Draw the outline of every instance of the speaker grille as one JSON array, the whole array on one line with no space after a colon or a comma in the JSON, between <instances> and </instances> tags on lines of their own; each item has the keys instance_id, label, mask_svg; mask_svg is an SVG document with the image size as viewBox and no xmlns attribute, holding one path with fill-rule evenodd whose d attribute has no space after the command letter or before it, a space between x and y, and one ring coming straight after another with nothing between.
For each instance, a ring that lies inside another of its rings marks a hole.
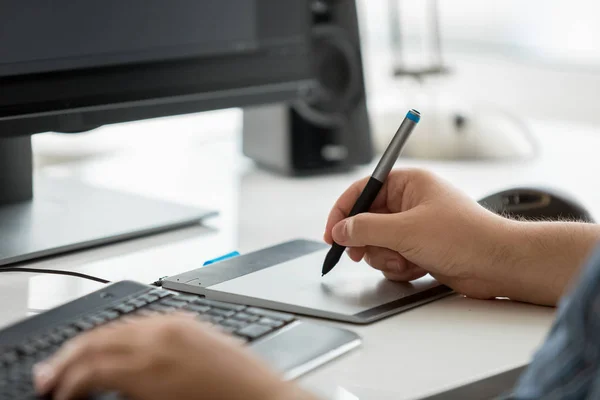
<instances>
[{"instance_id":1,"label":"speaker grille","mask_svg":"<svg viewBox=\"0 0 600 400\"><path fill-rule=\"evenodd\" d=\"M314 124L326 127L339 126L341 122L347 118L344 114L349 112L355 107L358 100L363 96L361 68L361 63L359 52L349 36L342 28L325 24L316 26L313 31L313 67L319 83L317 88L304 96L297 102L296 109L299 114Z\"/></svg>"}]
</instances>

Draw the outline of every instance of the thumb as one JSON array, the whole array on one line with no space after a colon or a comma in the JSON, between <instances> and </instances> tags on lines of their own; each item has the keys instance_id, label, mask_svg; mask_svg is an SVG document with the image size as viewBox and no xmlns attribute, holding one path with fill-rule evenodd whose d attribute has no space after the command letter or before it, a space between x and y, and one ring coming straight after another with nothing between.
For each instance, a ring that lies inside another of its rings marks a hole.
<instances>
[{"instance_id":1,"label":"thumb","mask_svg":"<svg viewBox=\"0 0 600 400\"><path fill-rule=\"evenodd\" d=\"M398 250L397 247L401 241L404 229L403 224L403 217L399 214L388 214L362 213L355 216L347 218L339 222L333 227L332 234L333 240L338 244L349 247L375 246L388 248L394 250Z\"/></svg>"}]
</instances>

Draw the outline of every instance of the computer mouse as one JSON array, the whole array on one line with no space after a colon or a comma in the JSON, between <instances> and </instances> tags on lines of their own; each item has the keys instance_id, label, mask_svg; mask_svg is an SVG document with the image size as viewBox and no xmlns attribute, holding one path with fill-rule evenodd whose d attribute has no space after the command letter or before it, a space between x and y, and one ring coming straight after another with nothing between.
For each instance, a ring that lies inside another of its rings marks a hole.
<instances>
[{"instance_id":1,"label":"computer mouse","mask_svg":"<svg viewBox=\"0 0 600 400\"><path fill-rule=\"evenodd\" d=\"M479 204L493 212L511 218L523 218L529 220L575 220L587 222L594 222L590 212L571 196L558 190L529 187L516 187L500 191L489 195L479 200Z\"/></svg>"}]
</instances>

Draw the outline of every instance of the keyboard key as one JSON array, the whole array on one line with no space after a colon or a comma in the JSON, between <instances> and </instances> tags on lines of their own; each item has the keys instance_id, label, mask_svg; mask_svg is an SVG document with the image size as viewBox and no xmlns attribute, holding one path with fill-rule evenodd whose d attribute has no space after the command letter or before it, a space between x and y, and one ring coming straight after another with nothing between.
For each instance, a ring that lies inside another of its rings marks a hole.
<instances>
[{"instance_id":1,"label":"keyboard key","mask_svg":"<svg viewBox=\"0 0 600 400\"><path fill-rule=\"evenodd\" d=\"M208 311L207 310L207 314L217 316L225 317L225 318L233 316L236 313L233 311L224 310L220 309L213 308Z\"/></svg>"},{"instance_id":2,"label":"keyboard key","mask_svg":"<svg viewBox=\"0 0 600 400\"><path fill-rule=\"evenodd\" d=\"M87 317L86 316L86 320L96 326L103 324L107 322L107 320L100 315L95 315Z\"/></svg>"},{"instance_id":3,"label":"keyboard key","mask_svg":"<svg viewBox=\"0 0 600 400\"><path fill-rule=\"evenodd\" d=\"M253 340L262 336L272 331L272 328L267 326L254 323L243 328L235 332L240 335L245 336Z\"/></svg>"},{"instance_id":4,"label":"keyboard key","mask_svg":"<svg viewBox=\"0 0 600 400\"><path fill-rule=\"evenodd\" d=\"M18 356L16 351L10 351L5 353L0 356L0 364L7 364L5 365L11 364L17 361L18 360Z\"/></svg>"},{"instance_id":5,"label":"keyboard key","mask_svg":"<svg viewBox=\"0 0 600 400\"><path fill-rule=\"evenodd\" d=\"M18 368L12 368L7 372L6 379L13 382L20 380L23 375L23 371L21 365L19 365Z\"/></svg>"},{"instance_id":6,"label":"keyboard key","mask_svg":"<svg viewBox=\"0 0 600 400\"><path fill-rule=\"evenodd\" d=\"M98 314L99 316L103 317L106 321L110 321L118 318L121 315L117 312L113 311L108 310L110 311L105 311Z\"/></svg>"},{"instance_id":7,"label":"keyboard key","mask_svg":"<svg viewBox=\"0 0 600 400\"><path fill-rule=\"evenodd\" d=\"M114 310L118 311L123 314L126 314L131 312L135 310L136 309L132 306L127 304L121 304L114 307Z\"/></svg>"},{"instance_id":8,"label":"keyboard key","mask_svg":"<svg viewBox=\"0 0 600 400\"><path fill-rule=\"evenodd\" d=\"M192 302L198 299L199 297L195 295L181 295L181 294L173 297L174 300L186 302Z\"/></svg>"},{"instance_id":9,"label":"keyboard key","mask_svg":"<svg viewBox=\"0 0 600 400\"><path fill-rule=\"evenodd\" d=\"M276 328L280 327L284 325L284 322L280 320L277 320L269 318L263 317L258 322L259 324L264 325L270 326Z\"/></svg>"},{"instance_id":10,"label":"keyboard key","mask_svg":"<svg viewBox=\"0 0 600 400\"><path fill-rule=\"evenodd\" d=\"M169 298L170 299L161 300L160 303L161 304L175 308L179 309L187 305L187 303L186 302L178 301L174 300Z\"/></svg>"},{"instance_id":11,"label":"keyboard key","mask_svg":"<svg viewBox=\"0 0 600 400\"><path fill-rule=\"evenodd\" d=\"M247 314L243 312L240 312L232 317L238 320L252 322L258 321L260 318L259 316Z\"/></svg>"},{"instance_id":12,"label":"keyboard key","mask_svg":"<svg viewBox=\"0 0 600 400\"><path fill-rule=\"evenodd\" d=\"M24 343L17 347L18 352L24 355L29 356L34 354L38 351L37 350L33 344L29 342L28 343Z\"/></svg>"},{"instance_id":13,"label":"keyboard key","mask_svg":"<svg viewBox=\"0 0 600 400\"><path fill-rule=\"evenodd\" d=\"M161 289L154 289L147 294L152 295L154 295L160 297L158 298L163 298L169 296L173 295L172 294L171 292Z\"/></svg>"},{"instance_id":14,"label":"keyboard key","mask_svg":"<svg viewBox=\"0 0 600 400\"><path fill-rule=\"evenodd\" d=\"M95 325L85 320L77 320L73 325L77 328L83 331L86 331L92 329L94 326Z\"/></svg>"},{"instance_id":15,"label":"keyboard key","mask_svg":"<svg viewBox=\"0 0 600 400\"><path fill-rule=\"evenodd\" d=\"M150 303L155 301L159 299L159 297L155 295L151 294L145 294L140 296L136 299L143 301L147 302L145 303Z\"/></svg>"},{"instance_id":16,"label":"keyboard key","mask_svg":"<svg viewBox=\"0 0 600 400\"><path fill-rule=\"evenodd\" d=\"M251 323L232 319L228 319L221 321L219 324L224 326L233 327L237 329L240 329L245 327L249 325Z\"/></svg>"},{"instance_id":17,"label":"keyboard key","mask_svg":"<svg viewBox=\"0 0 600 400\"><path fill-rule=\"evenodd\" d=\"M127 304L130 305L137 309L146 305L147 304L145 301L138 299L134 299L127 301L126 305Z\"/></svg>"},{"instance_id":18,"label":"keyboard key","mask_svg":"<svg viewBox=\"0 0 600 400\"><path fill-rule=\"evenodd\" d=\"M59 332L66 338L71 338L77 335L78 334L77 330L72 327L65 327Z\"/></svg>"},{"instance_id":19,"label":"keyboard key","mask_svg":"<svg viewBox=\"0 0 600 400\"><path fill-rule=\"evenodd\" d=\"M49 341L53 344L60 344L64 341L65 337L59 333L57 332L51 332L46 335Z\"/></svg>"},{"instance_id":20,"label":"keyboard key","mask_svg":"<svg viewBox=\"0 0 600 400\"><path fill-rule=\"evenodd\" d=\"M44 337L39 337L33 340L32 341L33 345L39 350L43 350L48 348L52 345L49 339Z\"/></svg>"},{"instance_id":21,"label":"keyboard key","mask_svg":"<svg viewBox=\"0 0 600 400\"><path fill-rule=\"evenodd\" d=\"M225 333L233 333L239 329L233 326L228 326L220 325L219 324L218 329Z\"/></svg>"},{"instance_id":22,"label":"keyboard key","mask_svg":"<svg viewBox=\"0 0 600 400\"><path fill-rule=\"evenodd\" d=\"M281 320L285 322L292 322L295 318L293 315L266 310L252 307L245 309L245 313L248 313L270 318L273 319L277 319Z\"/></svg>"},{"instance_id":23,"label":"keyboard key","mask_svg":"<svg viewBox=\"0 0 600 400\"><path fill-rule=\"evenodd\" d=\"M187 305L183 307L186 311L187 310L201 314L203 314L205 313L211 309L209 306L205 306L193 304L187 304Z\"/></svg>"},{"instance_id":24,"label":"keyboard key","mask_svg":"<svg viewBox=\"0 0 600 400\"><path fill-rule=\"evenodd\" d=\"M237 305L229 303L222 302L203 298L198 298L193 301L193 303L198 304L205 305L226 310L241 311L243 311L246 307L241 305Z\"/></svg>"}]
</instances>

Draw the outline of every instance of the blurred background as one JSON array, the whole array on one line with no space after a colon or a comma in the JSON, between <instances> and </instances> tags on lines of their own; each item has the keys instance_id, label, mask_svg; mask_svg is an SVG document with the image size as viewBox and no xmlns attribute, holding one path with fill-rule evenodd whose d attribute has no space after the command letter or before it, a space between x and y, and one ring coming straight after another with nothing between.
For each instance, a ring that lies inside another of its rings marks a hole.
<instances>
[{"instance_id":1,"label":"blurred background","mask_svg":"<svg viewBox=\"0 0 600 400\"><path fill-rule=\"evenodd\" d=\"M568 2L555 0L505 1L492 3L473 0L455 0L450 2L395 0L358 0L358 5L369 112L374 130L374 139L378 149L385 145L398 122L397 113L402 113L405 107L420 106L425 114L431 109L438 122L427 135L421 135L429 143L441 140L448 145L456 139L445 137L460 117L476 118L481 107L518 118L568 121L576 124L593 125L600 123L596 101L600 88L600 27L595 20L600 10L600 4L590 0L575 0ZM51 134L33 135L37 164L56 163L128 149L173 145L175 135L182 143L199 141L220 136L223 132L239 131L242 115L239 109L222 110L104 127L84 134L69 136ZM519 149L518 153L531 156L530 140L515 127L507 127L510 145ZM399 66L413 71L441 65L445 71L417 76L413 74L395 75L393 70ZM432 47L432 8L437 10L440 51ZM497 125L492 118L477 125L478 136ZM458 149L446 157L472 157L478 151L462 153ZM413 151L416 156L440 156L440 153L422 152ZM191 124L186 122L193 118L207 123ZM170 133L167 138L163 133L167 123ZM176 130L174 121L181 121Z\"/></svg>"}]
</instances>

